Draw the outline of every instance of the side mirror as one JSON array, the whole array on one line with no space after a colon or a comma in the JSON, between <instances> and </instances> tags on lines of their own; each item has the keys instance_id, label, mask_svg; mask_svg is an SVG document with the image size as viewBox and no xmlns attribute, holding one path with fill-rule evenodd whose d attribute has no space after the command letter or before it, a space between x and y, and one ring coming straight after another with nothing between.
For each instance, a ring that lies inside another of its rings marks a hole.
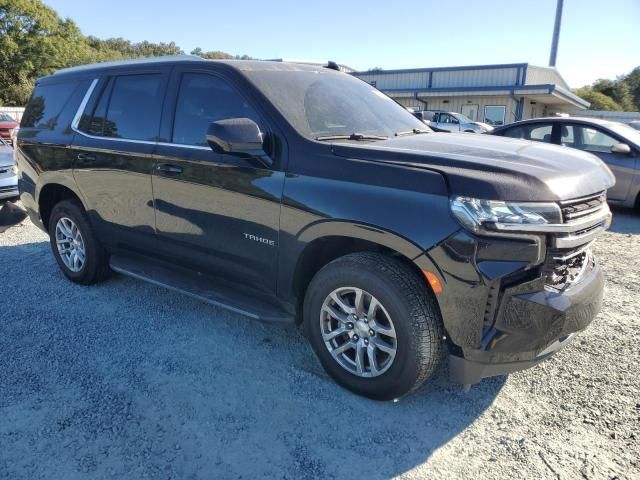
<instances>
[{"instance_id":1,"label":"side mirror","mask_svg":"<svg viewBox=\"0 0 640 480\"><path fill-rule=\"evenodd\" d=\"M263 136L258 126L253 120L246 118L232 118L216 121L211 123L207 131L207 141L212 149L218 153L243 155L250 156L266 156L263 147Z\"/></svg>"},{"instance_id":2,"label":"side mirror","mask_svg":"<svg viewBox=\"0 0 640 480\"><path fill-rule=\"evenodd\" d=\"M618 144L614 144L611 148L611 153L627 154L631 153L631 149L630 146L624 143L616 143Z\"/></svg>"}]
</instances>

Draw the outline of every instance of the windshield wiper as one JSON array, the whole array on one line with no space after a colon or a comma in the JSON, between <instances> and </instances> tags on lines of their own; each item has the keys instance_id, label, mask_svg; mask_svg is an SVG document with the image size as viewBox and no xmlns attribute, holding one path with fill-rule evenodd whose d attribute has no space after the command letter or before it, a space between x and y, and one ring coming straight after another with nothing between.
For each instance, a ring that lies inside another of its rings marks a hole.
<instances>
[{"instance_id":1,"label":"windshield wiper","mask_svg":"<svg viewBox=\"0 0 640 480\"><path fill-rule=\"evenodd\" d=\"M417 134L430 133L430 130L429 130L414 128L414 129L406 131L401 132L397 132L396 131L395 136L403 136Z\"/></svg>"},{"instance_id":2,"label":"windshield wiper","mask_svg":"<svg viewBox=\"0 0 640 480\"><path fill-rule=\"evenodd\" d=\"M387 140L388 138L387 136L371 135L359 133L353 133L349 135L334 135L320 136L316 137L316 141L341 140L354 140L358 141L367 140Z\"/></svg>"}]
</instances>

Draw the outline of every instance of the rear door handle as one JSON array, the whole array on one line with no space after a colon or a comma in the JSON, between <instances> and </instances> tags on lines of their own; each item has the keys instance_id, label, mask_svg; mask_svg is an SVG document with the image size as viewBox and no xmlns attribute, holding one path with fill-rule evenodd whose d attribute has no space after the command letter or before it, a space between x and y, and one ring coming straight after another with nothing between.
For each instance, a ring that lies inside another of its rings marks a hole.
<instances>
[{"instance_id":1,"label":"rear door handle","mask_svg":"<svg viewBox=\"0 0 640 480\"><path fill-rule=\"evenodd\" d=\"M82 161L94 161L96 160L96 156L92 154L86 153L81 153L77 155L77 160Z\"/></svg>"},{"instance_id":2,"label":"rear door handle","mask_svg":"<svg viewBox=\"0 0 640 480\"><path fill-rule=\"evenodd\" d=\"M169 164L161 163L163 164L159 164L155 167L157 171L159 171L167 174L176 175L180 174L183 172L183 168L179 166Z\"/></svg>"}]
</instances>

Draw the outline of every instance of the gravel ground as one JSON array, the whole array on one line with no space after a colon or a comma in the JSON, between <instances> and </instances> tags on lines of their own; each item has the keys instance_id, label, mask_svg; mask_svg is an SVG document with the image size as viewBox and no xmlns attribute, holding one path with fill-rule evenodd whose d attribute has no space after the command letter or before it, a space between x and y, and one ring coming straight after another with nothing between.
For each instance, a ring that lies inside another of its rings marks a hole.
<instances>
[{"instance_id":1,"label":"gravel ground","mask_svg":"<svg viewBox=\"0 0 640 480\"><path fill-rule=\"evenodd\" d=\"M533 370L483 381L466 394L442 373L415 394L397 403L381 403L359 398L339 388L324 373L296 328L257 323L166 290L121 276L95 287L71 285L60 273L49 250L47 237L27 220L0 235L0 275L3 287L0 303L0 477L9 479L142 478L283 478L441 478L640 478L640 294L640 215L617 211L613 228L595 247L608 278L604 309L592 325L571 346Z\"/></svg>"}]
</instances>

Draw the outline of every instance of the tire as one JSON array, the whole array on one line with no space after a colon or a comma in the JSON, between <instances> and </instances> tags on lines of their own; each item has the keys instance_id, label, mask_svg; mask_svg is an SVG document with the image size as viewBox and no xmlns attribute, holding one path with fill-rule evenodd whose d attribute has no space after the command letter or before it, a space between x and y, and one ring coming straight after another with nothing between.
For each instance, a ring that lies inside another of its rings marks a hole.
<instances>
[{"instance_id":1,"label":"tire","mask_svg":"<svg viewBox=\"0 0 640 480\"><path fill-rule=\"evenodd\" d=\"M345 255L329 263L314 276L306 292L303 310L305 331L314 350L325 370L338 384L355 393L377 400L397 399L415 390L434 373L440 361L443 347L443 330L441 316L434 297L426 282L408 266L393 257L368 252ZM371 313L366 304L367 294L381 305L376 311L374 319L359 319L354 323L336 319L322 309L326 306L340 313L339 304L332 299L331 294L336 293L344 303L353 307L358 289L363 291L360 298L364 298L364 309ZM387 347L395 341L395 355L389 364L384 362L392 356L375 348L374 363L378 368L374 371L368 349L382 339ZM362 361L358 362L356 346L349 346L345 354L331 355L330 348L339 351L348 341L355 342L359 349L366 340L365 352ZM353 323L350 330L329 341L329 346L326 340L342 326L349 329L349 323ZM366 325L377 324L367 333L362 328L364 321ZM395 339L380 332L395 330ZM391 320L384 325L386 314ZM350 288L355 289L352 296Z\"/></svg>"},{"instance_id":2,"label":"tire","mask_svg":"<svg viewBox=\"0 0 640 480\"><path fill-rule=\"evenodd\" d=\"M73 282L84 285L90 285L101 281L107 278L110 272L108 254L97 240L83 208L78 201L70 200L63 200L56 204L52 210L49 222L49 228L50 242L53 254L60 268L66 277ZM84 260L81 266L76 272L65 263L58 248L56 227L61 219L70 220L76 226L81 238L84 252Z\"/></svg>"}]
</instances>

